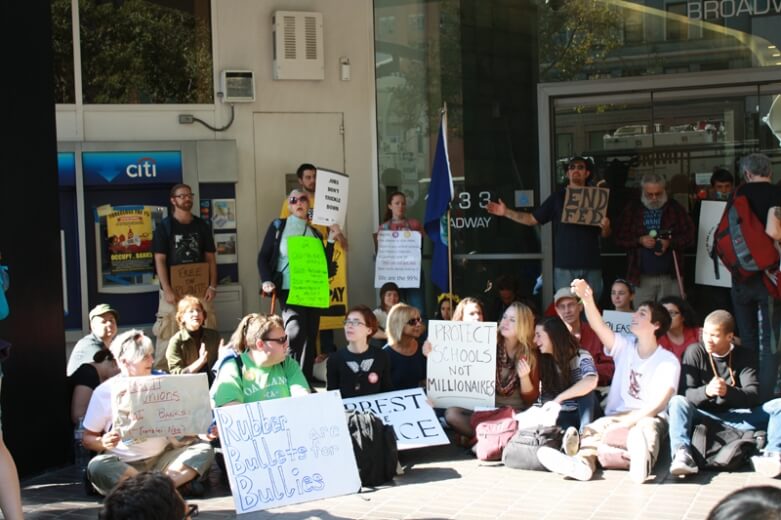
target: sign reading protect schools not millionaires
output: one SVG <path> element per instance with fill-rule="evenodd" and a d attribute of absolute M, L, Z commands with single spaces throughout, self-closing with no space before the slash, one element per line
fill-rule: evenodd
<path fill-rule="evenodd" d="M 429 324 L 429 340 L 432 346 L 427 363 L 427 394 L 436 408 L 456 406 L 472 410 L 478 407 L 495 407 L 496 343 L 497 324 L 493 322 L 480 322 L 479 323 L 431 320 Z"/>

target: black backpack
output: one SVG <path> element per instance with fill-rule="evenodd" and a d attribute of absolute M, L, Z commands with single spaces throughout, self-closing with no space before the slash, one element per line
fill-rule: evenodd
<path fill-rule="evenodd" d="M 504 448 L 502 455 L 502 461 L 505 466 L 516 469 L 546 471 L 545 467 L 540 463 L 537 457 L 537 450 L 544 446 L 558 450 L 561 446 L 563 435 L 562 430 L 558 425 L 552 426 L 538 426 L 534 428 L 519 429 Z"/>
<path fill-rule="evenodd" d="M 701 468 L 719 471 L 735 471 L 745 464 L 756 453 L 766 445 L 766 432 L 757 430 L 739 430 L 723 423 L 705 418 L 704 421 L 695 426 L 692 437 L 692 449 L 698 464 Z"/>
<path fill-rule="evenodd" d="M 353 448 L 362 486 L 369 487 L 374 487 L 392 480 L 396 473 L 398 462 L 398 452 L 396 440 L 393 428 L 384 424 L 376 415 L 369 411 L 360 412 L 352 410 L 346 413 L 347 424 L 352 440 Z"/>

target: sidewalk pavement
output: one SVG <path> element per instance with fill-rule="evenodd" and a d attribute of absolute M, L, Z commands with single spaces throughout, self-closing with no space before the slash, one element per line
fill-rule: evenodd
<path fill-rule="evenodd" d="M 594 480 L 587 482 L 567 480 L 551 473 L 508 469 L 498 463 L 481 463 L 461 448 L 452 445 L 401 453 L 401 463 L 406 473 L 396 478 L 394 484 L 356 494 L 309 502 L 266 511 L 236 516 L 229 489 L 221 483 L 221 472 L 215 465 L 209 475 L 211 486 L 205 498 L 188 501 L 199 505 L 199 520 L 239 518 L 243 520 L 274 518 L 281 519 L 460 519 L 467 520 L 508 519 L 512 518 L 600 520 L 652 519 L 656 520 L 703 519 L 719 500 L 734 490 L 750 485 L 773 485 L 781 488 L 781 480 L 761 477 L 749 469 L 731 473 L 703 473 L 680 481 L 668 474 L 669 456 L 663 456 L 656 466 L 653 480 L 643 485 L 632 484 L 627 471 L 607 471 L 596 474 Z M 79 471 L 73 466 L 49 472 L 21 482 L 25 515 L 26 519 L 95 519 L 100 508 L 100 499 L 85 495 Z"/>

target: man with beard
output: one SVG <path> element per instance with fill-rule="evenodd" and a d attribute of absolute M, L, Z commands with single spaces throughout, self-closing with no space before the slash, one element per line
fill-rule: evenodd
<path fill-rule="evenodd" d="M 683 251 L 695 241 L 695 227 L 690 217 L 684 208 L 674 200 L 668 198 L 665 188 L 666 183 L 663 177 L 655 173 L 647 173 L 642 177 L 640 199 L 630 202 L 622 213 L 616 236 L 616 244 L 627 250 L 627 280 L 636 286 L 635 301 L 656 301 L 665 296 L 679 294 L 676 278 L 676 260 L 680 272 L 683 273 Z"/>
<path fill-rule="evenodd" d="M 155 363 L 163 362 L 169 339 L 177 332 L 178 328 L 175 317 L 176 296 L 171 283 L 170 268 L 177 265 L 207 262 L 209 276 L 208 285 L 204 293 L 192 295 L 202 300 L 207 319 L 205 326 L 212 329 L 216 327 L 215 314 L 211 303 L 216 295 L 217 278 L 216 249 L 212 233 L 207 223 L 191 213 L 194 195 L 189 185 L 177 184 L 170 190 L 170 201 L 174 212 L 155 227 L 153 238 L 153 250 L 156 270 L 160 285 L 159 306 L 153 331 L 157 338 L 155 353 Z"/>

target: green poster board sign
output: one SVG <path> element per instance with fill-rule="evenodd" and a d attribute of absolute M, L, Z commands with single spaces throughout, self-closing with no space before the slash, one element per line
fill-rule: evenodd
<path fill-rule="evenodd" d="M 322 241 L 313 237 L 296 236 L 287 238 L 287 243 L 290 274 L 290 292 L 286 303 L 308 307 L 325 308 L 330 307 L 330 298 L 328 268 Z"/>

